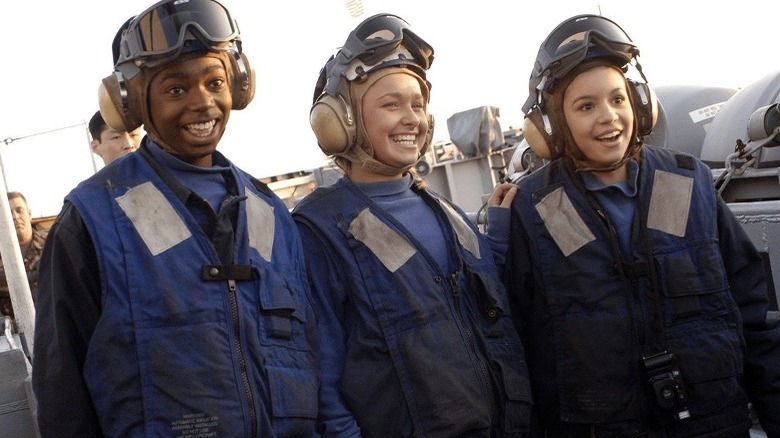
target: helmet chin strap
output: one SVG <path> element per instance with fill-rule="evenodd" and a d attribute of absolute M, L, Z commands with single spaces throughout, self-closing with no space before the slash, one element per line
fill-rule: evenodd
<path fill-rule="evenodd" d="M 414 167 L 414 163 L 403 167 L 396 167 L 385 164 L 377 160 L 364 151 L 361 147 L 353 146 L 353 154 L 343 155 L 352 162 L 376 173 L 386 176 L 397 176 L 402 174 Z"/>

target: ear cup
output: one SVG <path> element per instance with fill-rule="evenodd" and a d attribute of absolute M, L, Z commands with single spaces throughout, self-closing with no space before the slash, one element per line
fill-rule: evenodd
<path fill-rule="evenodd" d="M 629 96 L 634 111 L 637 131 L 637 134 L 640 138 L 650 134 L 658 119 L 658 107 L 657 96 L 647 83 L 627 79 L 628 84 Z"/>
<path fill-rule="evenodd" d="M 562 145 L 557 144 L 553 135 L 553 128 L 549 118 L 538 105 L 534 105 L 527 113 L 524 120 L 523 133 L 525 139 L 534 153 L 539 157 L 550 160 L 560 157 L 563 153 L 562 149 Z"/>
<path fill-rule="evenodd" d="M 116 72 L 102 79 L 98 92 L 98 99 L 100 112 L 107 125 L 116 130 L 127 131 L 132 131 L 142 125 L 142 111 L 138 101 L 137 93 L 130 93 L 120 73 Z"/>
<path fill-rule="evenodd" d="M 356 140 L 356 123 L 352 113 L 352 109 L 340 95 L 332 96 L 325 92 L 313 105 L 310 112 L 310 124 L 320 147 L 325 154 L 330 155 L 342 153 Z"/>
<path fill-rule="evenodd" d="M 232 88 L 231 92 L 233 101 L 232 109 L 237 110 L 244 109 L 253 99 L 255 92 L 255 72 L 252 68 L 245 54 L 233 55 L 231 59 L 233 75 Z"/>

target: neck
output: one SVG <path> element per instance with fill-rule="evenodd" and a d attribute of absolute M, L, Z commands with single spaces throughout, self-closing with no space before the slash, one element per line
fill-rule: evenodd
<path fill-rule="evenodd" d="M 609 171 L 604 172 L 598 171 L 592 171 L 591 174 L 604 184 L 610 184 L 618 182 L 623 182 L 628 181 L 629 174 L 627 164 L 625 164 L 620 167 L 616 169 Z"/>
<path fill-rule="evenodd" d="M 403 177 L 403 172 L 395 175 L 386 175 L 378 173 L 359 165 L 352 165 L 349 170 L 348 175 L 351 180 L 357 182 L 376 182 L 394 180 L 399 179 Z"/>

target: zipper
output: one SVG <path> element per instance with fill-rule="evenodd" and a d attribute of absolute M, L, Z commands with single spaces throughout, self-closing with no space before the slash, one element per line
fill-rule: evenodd
<path fill-rule="evenodd" d="M 252 391 L 249 380 L 247 369 L 247 363 L 241 345 L 241 333 L 239 321 L 238 306 L 236 291 L 236 280 L 232 279 L 227 279 L 231 312 L 231 316 L 233 324 L 234 338 L 234 345 L 238 357 L 240 369 L 242 385 L 247 398 L 251 424 L 251 436 L 257 436 L 257 414 L 255 408 Z"/>
<path fill-rule="evenodd" d="M 496 397 L 490 379 L 486 364 L 481 358 L 475 342 L 473 333 L 463 316 L 461 311 L 460 294 L 457 285 L 457 280 L 459 271 L 456 271 L 448 277 L 448 278 L 453 297 L 460 326 L 464 328 L 473 354 L 477 363 L 482 382 L 487 391 L 488 397 L 493 406 L 498 406 Z"/>

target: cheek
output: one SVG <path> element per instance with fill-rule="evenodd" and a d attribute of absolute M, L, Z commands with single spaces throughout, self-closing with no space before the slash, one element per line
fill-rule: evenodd
<path fill-rule="evenodd" d="M 389 117 L 385 114 L 383 114 L 379 111 L 368 110 L 363 112 L 364 117 L 363 122 L 366 132 L 370 138 L 382 137 L 393 125 Z"/>
<path fill-rule="evenodd" d="M 588 126 L 587 119 L 583 117 L 571 114 L 567 112 L 564 114 L 564 118 L 571 134 L 575 141 L 577 140 L 588 132 Z"/>

